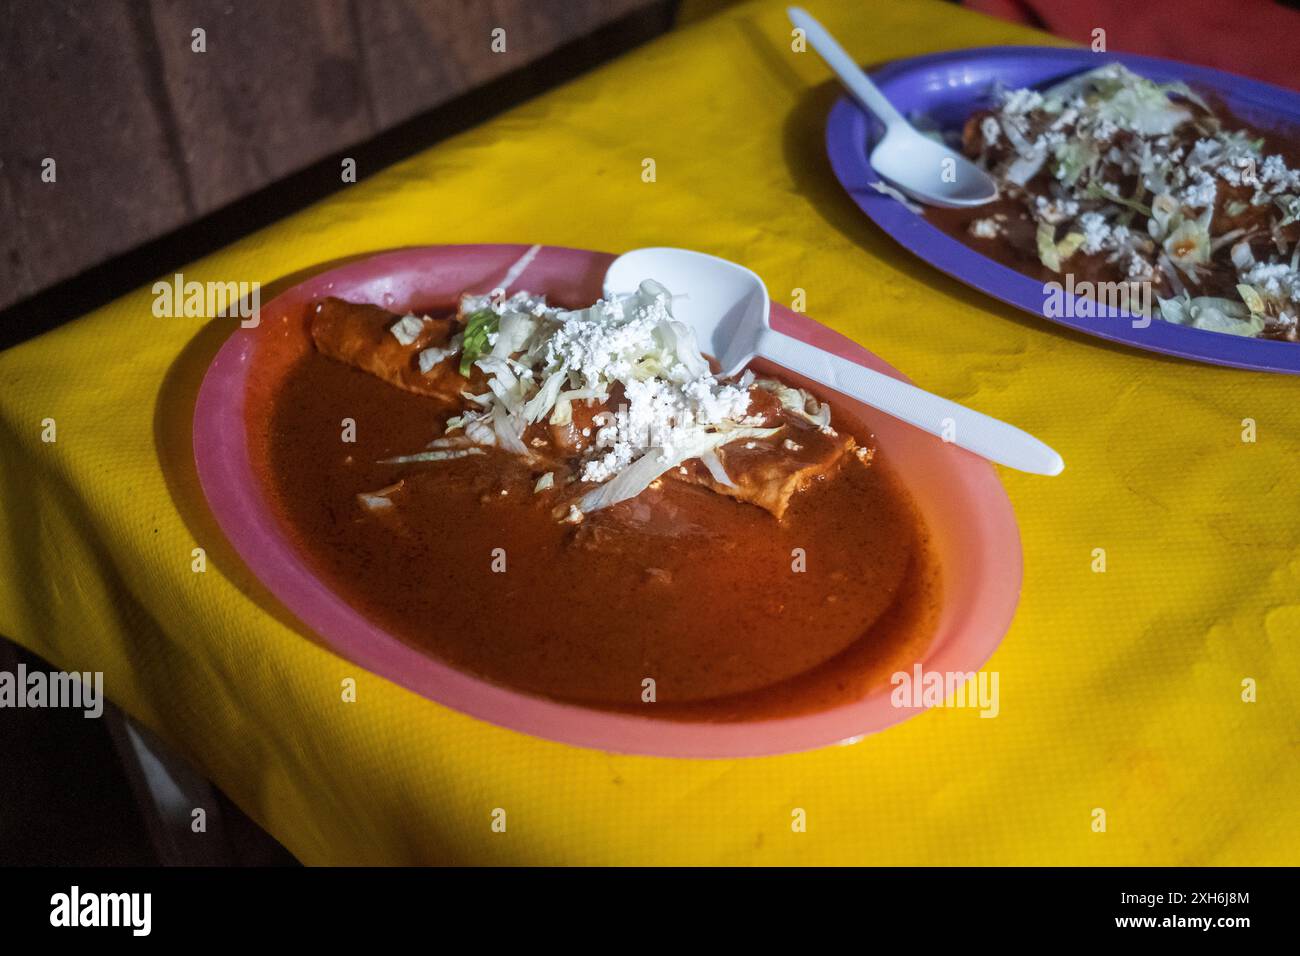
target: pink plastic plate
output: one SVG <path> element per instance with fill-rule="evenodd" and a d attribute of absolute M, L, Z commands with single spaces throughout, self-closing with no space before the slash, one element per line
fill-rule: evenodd
<path fill-rule="evenodd" d="M 284 342 L 297 339 L 306 348 L 303 305 L 326 294 L 400 310 L 452 303 L 463 289 L 487 289 L 527 248 L 516 244 L 408 248 L 376 255 L 315 276 L 263 306 L 259 326 L 235 331 L 213 359 L 197 397 L 193 437 L 198 476 L 214 516 L 243 560 L 277 598 L 340 655 L 369 670 L 445 706 L 504 727 L 556 741 L 617 752 L 676 757 L 740 757 L 800 751 L 846 741 L 889 727 L 924 708 L 892 706 L 889 686 L 861 700 L 809 715 L 740 723 L 690 723 L 593 710 L 512 691 L 454 669 L 409 646 L 363 617 L 310 570 L 274 517 L 252 467 L 245 424 L 245 402 L 262 402 L 284 371 Z M 982 668 L 1007 630 L 1018 602 L 1022 571 L 1019 535 L 1011 506 L 991 464 L 864 406 L 837 396 L 835 415 L 875 433 L 882 453 L 908 487 L 928 526 L 940 565 L 943 601 L 934 639 L 919 661 L 924 671 L 965 673 Z M 523 283 L 564 303 L 595 301 L 612 255 L 548 246 L 530 266 Z M 859 345 L 805 317 L 773 304 L 774 327 L 834 353 L 902 379 L 902 375 Z"/>

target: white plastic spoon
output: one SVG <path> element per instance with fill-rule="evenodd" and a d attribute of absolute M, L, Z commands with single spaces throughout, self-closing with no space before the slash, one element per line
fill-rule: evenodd
<path fill-rule="evenodd" d="M 827 30 L 807 12 L 796 6 L 787 9 L 790 20 L 805 33 L 807 39 L 858 102 L 877 117 L 885 126 L 885 133 L 870 155 L 870 164 L 881 177 L 906 194 L 925 204 L 949 207 L 968 207 L 982 205 L 998 198 L 997 184 L 989 175 L 957 152 L 918 132 L 894 107 Z"/>
<path fill-rule="evenodd" d="M 673 315 L 692 327 L 702 350 L 718 359 L 723 376 L 736 376 L 757 355 L 992 461 L 1032 474 L 1057 475 L 1065 468 L 1061 456 L 1046 444 L 1013 426 L 850 361 L 770 328 L 770 301 L 764 283 L 753 271 L 709 254 L 674 248 L 645 248 L 626 253 L 612 262 L 603 281 L 606 300 L 630 294 L 646 279 L 656 279 L 674 294 Z"/>

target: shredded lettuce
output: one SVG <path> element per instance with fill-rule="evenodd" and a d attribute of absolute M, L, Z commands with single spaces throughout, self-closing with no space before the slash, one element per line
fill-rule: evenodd
<path fill-rule="evenodd" d="M 812 395 L 806 391 L 771 379 L 754 379 L 753 383 L 756 387 L 774 394 L 785 409 L 822 429 L 829 428 L 831 423 L 831 411 L 829 405 L 820 402 Z"/>
<path fill-rule="evenodd" d="M 1266 308 L 1266 304 L 1258 291 L 1251 286 L 1246 284 L 1238 284 L 1236 288 L 1243 302 L 1252 314 L 1263 314 Z"/>
<path fill-rule="evenodd" d="M 770 437 L 781 429 L 775 428 L 742 427 L 716 431 L 701 430 L 687 440 L 678 444 L 670 456 L 663 448 L 652 448 L 610 480 L 590 490 L 577 501 L 576 508 L 582 514 L 587 514 L 637 496 L 667 471 L 692 458 L 698 458 L 730 442 L 742 439 Z"/>
<path fill-rule="evenodd" d="M 466 328 L 463 335 L 461 359 L 459 369 L 461 375 L 468 377 L 476 360 L 489 349 L 488 339 L 491 334 L 498 332 L 500 325 L 500 316 L 489 307 L 474 312 L 468 316 Z"/>
<path fill-rule="evenodd" d="M 1110 191 L 1103 184 L 1090 180 L 1085 191 L 1085 197 L 1104 199 L 1126 207 L 1146 216 L 1152 216 L 1152 209 L 1134 199 L 1126 198 Z"/>
<path fill-rule="evenodd" d="M 1191 110 L 1169 98 L 1176 95 L 1206 109 L 1204 102 L 1183 83 L 1160 84 L 1132 73 L 1117 64 L 1108 64 L 1068 79 L 1044 91 L 1044 107 L 1053 106 L 1058 113 L 1064 104 L 1077 95 L 1090 100 L 1101 118 L 1144 135 L 1166 135 L 1191 118 Z"/>
<path fill-rule="evenodd" d="M 727 487 L 736 487 L 734 482 L 727 473 L 723 464 L 715 448 L 701 454 L 699 458 L 711 475 L 718 483 Z"/>
<path fill-rule="evenodd" d="M 433 462 L 451 460 L 467 457 L 471 455 L 482 455 L 486 452 L 476 446 L 456 449 L 442 449 L 401 456 L 397 456 L 380 460 L 378 464 L 401 464 L 421 462 Z"/>
<path fill-rule="evenodd" d="M 1054 148 L 1053 155 L 1056 165 L 1054 172 L 1055 177 L 1068 187 L 1074 186 L 1085 170 L 1091 169 L 1099 159 L 1099 154 L 1096 148 L 1089 142 L 1081 140 L 1066 140 Z"/>
<path fill-rule="evenodd" d="M 1249 337 L 1257 335 L 1263 330 L 1264 320 L 1262 316 L 1251 312 L 1249 308 L 1241 302 L 1219 297 L 1189 297 L 1185 295 L 1170 299 L 1159 299 L 1161 317 L 1166 321 L 1210 331 Z"/>
<path fill-rule="evenodd" d="M 1045 221 L 1038 223 L 1036 235 L 1036 245 L 1040 261 L 1046 267 L 1054 272 L 1060 272 L 1060 260 L 1055 239 L 1055 226 Z"/>
<path fill-rule="evenodd" d="M 573 482 L 590 486 L 576 498 L 558 505 L 572 520 L 637 495 L 667 470 L 697 457 L 721 485 L 732 484 L 715 450 L 730 442 L 777 433 L 749 414 L 752 374 L 735 383 L 717 380 L 690 327 L 673 316 L 670 291 L 648 279 L 631 295 L 573 311 L 551 307 L 542 298 L 524 293 L 462 297 L 461 310 L 467 322 L 461 340 L 460 372 L 467 377 L 475 367 L 483 372 L 487 391 L 480 395 L 463 394 L 470 407 L 447 421 L 445 432 L 422 453 L 388 460 L 394 463 L 441 461 L 496 448 L 549 468 L 545 453 L 530 446 L 547 444 L 524 433 L 544 421 L 559 427 L 574 425 L 576 402 L 600 403 L 599 413 L 584 420 L 573 475 L 540 477 L 535 491 Z M 829 427 L 829 410 L 798 389 L 783 389 L 782 402 L 816 424 Z"/>

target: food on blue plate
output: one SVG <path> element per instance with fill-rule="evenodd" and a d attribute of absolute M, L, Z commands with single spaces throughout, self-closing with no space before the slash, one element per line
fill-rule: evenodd
<path fill-rule="evenodd" d="M 1253 131 L 1182 83 L 1156 83 L 1115 64 L 1108 64 L 1045 89 L 999 89 L 993 105 L 970 116 L 961 134 L 964 152 L 998 178 L 1001 199 L 993 205 L 965 211 L 931 210 L 927 215 L 977 249 L 1047 281 L 1069 275 L 1077 282 L 1145 285 L 1158 319 L 1223 333 L 1296 341 L 1300 294 L 1300 172 L 1288 145 L 1272 133 Z"/>
<path fill-rule="evenodd" d="M 323 299 L 307 307 L 302 328 L 311 343 L 276 392 L 269 421 L 250 424 L 255 462 L 273 493 L 273 506 L 308 562 L 358 609 L 400 638 L 463 670 L 529 693 L 603 708 L 641 712 L 678 719 L 735 720 L 814 711 L 863 697 L 933 634 L 939 582 L 924 523 L 869 436 L 806 389 L 760 373 L 720 380 L 698 348 L 690 328 L 673 318 L 669 291 L 648 282 L 633 297 L 568 310 L 529 293 L 463 296 L 456 310 L 396 314 L 369 304 Z"/>

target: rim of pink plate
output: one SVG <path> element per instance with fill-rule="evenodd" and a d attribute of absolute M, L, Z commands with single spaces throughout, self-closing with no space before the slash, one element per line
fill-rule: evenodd
<path fill-rule="evenodd" d="M 251 465 L 245 425 L 245 397 L 260 341 L 309 300 L 328 294 L 399 308 L 451 298 L 464 289 L 490 285 L 527 247 L 523 245 L 416 246 L 380 253 L 313 276 L 262 306 L 259 325 L 235 330 L 211 362 L 197 395 L 192 440 L 198 477 L 212 513 L 237 553 L 270 592 L 339 655 L 434 702 L 497 725 L 553 741 L 614 752 L 669 757 L 721 758 L 781 754 L 849 742 L 920 713 L 925 707 L 894 706 L 888 686 L 855 702 L 804 715 L 736 723 L 685 722 L 597 710 L 514 691 L 457 670 L 402 642 L 362 616 L 310 570 L 272 513 Z M 836 411 L 869 427 L 895 471 L 909 487 L 930 530 L 939 559 L 943 597 L 936 634 L 917 661 L 925 672 L 964 674 L 980 670 L 1008 630 L 1019 599 L 1022 574 L 1021 540 L 1011 504 L 990 463 L 837 395 Z M 596 298 L 611 254 L 546 246 L 527 273 L 527 283 L 556 297 Z M 901 379 L 906 377 L 861 346 L 809 318 L 773 304 L 772 324 L 790 335 Z"/>

